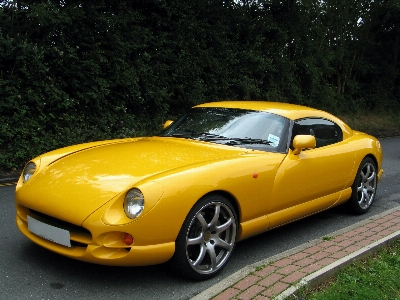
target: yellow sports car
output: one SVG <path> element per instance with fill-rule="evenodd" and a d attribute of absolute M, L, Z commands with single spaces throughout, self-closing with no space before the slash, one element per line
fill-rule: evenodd
<path fill-rule="evenodd" d="M 156 136 L 103 141 L 67 147 L 44 154 L 28 162 L 16 186 L 16 223 L 21 232 L 38 245 L 71 258 L 93 263 L 123 266 L 142 266 L 167 262 L 175 272 L 190 278 L 202 280 L 212 277 L 226 265 L 234 249 L 236 242 L 337 205 L 345 203 L 352 212 L 359 214 L 367 212 L 374 200 L 378 182 L 382 175 L 382 149 L 376 138 L 354 130 L 334 116 L 322 111 L 302 106 L 281 103 L 254 101 L 227 101 L 203 104 L 194 107 L 176 121 L 167 121 L 162 132 Z"/>

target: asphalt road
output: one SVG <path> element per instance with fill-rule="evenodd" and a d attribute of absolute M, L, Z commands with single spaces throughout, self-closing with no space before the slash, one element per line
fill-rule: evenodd
<path fill-rule="evenodd" d="M 376 201 L 368 214 L 361 216 L 348 215 L 341 207 L 335 208 L 257 236 L 239 243 L 227 267 L 216 277 L 210 280 L 202 282 L 196 282 L 187 280 L 174 275 L 163 266 L 155 266 L 135 268 L 112 267 L 88 264 L 63 257 L 41 248 L 28 240 L 19 232 L 15 224 L 15 211 L 13 202 L 15 186 L 0 187 L 0 300 L 15 299 L 153 299 L 188 299 L 222 280 L 243 267 L 292 248 L 319 237 L 326 236 L 335 231 L 394 207 L 400 204 L 400 197 L 389 197 L 400 193 L 400 137 L 381 139 L 384 152 L 384 168 L 385 172 L 379 186 Z"/>

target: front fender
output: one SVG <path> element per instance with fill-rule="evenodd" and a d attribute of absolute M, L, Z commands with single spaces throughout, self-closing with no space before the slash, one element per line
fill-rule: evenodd
<path fill-rule="evenodd" d="M 132 222 L 132 229 L 135 233 L 136 241 L 140 241 L 140 245 L 153 244 L 155 239 L 158 243 L 170 242 L 175 240 L 186 217 L 195 203 L 205 195 L 215 191 L 220 191 L 230 194 L 236 203 L 238 210 L 239 222 L 244 222 L 265 215 L 267 211 L 267 202 L 271 193 L 271 188 L 279 165 L 285 156 L 285 154 L 256 153 L 242 155 L 234 158 L 201 164 L 187 168 L 183 167 L 178 170 L 170 171 L 152 176 L 151 180 L 163 186 L 163 195 L 153 208 L 144 216 Z M 137 183 L 139 188 L 141 183 Z"/>

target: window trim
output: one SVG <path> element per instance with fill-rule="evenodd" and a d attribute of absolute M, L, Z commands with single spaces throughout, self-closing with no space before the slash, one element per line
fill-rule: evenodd
<path fill-rule="evenodd" d="M 313 116 L 315 117 L 306 117 L 295 120 L 293 120 L 290 129 L 289 148 L 293 150 L 293 140 L 295 136 L 294 131 L 295 133 L 295 127 L 298 122 L 304 120 L 323 120 L 328 122 L 332 124 L 333 125 L 321 124 L 320 123 L 319 125 L 322 125 L 332 126 L 336 129 L 338 134 L 338 138 L 336 142 L 330 143 L 322 146 L 318 146 L 314 149 L 321 148 L 339 143 L 343 141 L 344 139 L 343 128 L 342 130 L 341 126 L 332 120 L 325 118 L 321 117 L 317 117 Z M 309 125 L 316 127 L 319 124 L 316 124 L 312 124 L 314 125 Z M 315 138 L 315 135 L 311 134 L 308 135 L 313 135 Z M 303 125 L 298 125 L 301 126 Z"/>

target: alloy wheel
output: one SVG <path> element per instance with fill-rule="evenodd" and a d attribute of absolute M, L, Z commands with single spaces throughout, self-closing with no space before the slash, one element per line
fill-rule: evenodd
<path fill-rule="evenodd" d="M 200 208 L 194 215 L 187 230 L 186 241 L 186 255 L 188 263 L 197 273 L 206 275 L 214 273 L 224 266 L 232 252 L 235 245 L 237 228 L 235 216 L 230 207 L 226 204 L 222 202 L 209 202 Z"/>
<path fill-rule="evenodd" d="M 376 193 L 377 181 L 376 170 L 374 164 L 367 162 L 360 171 L 359 175 L 360 179 L 359 184 L 357 188 L 357 197 L 360 208 L 367 209 L 372 203 L 374 199 Z"/>

